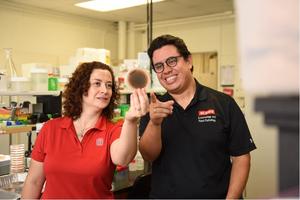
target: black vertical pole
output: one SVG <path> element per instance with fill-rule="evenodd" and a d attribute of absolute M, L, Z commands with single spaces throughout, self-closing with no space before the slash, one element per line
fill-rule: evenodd
<path fill-rule="evenodd" d="M 149 0 L 147 0 L 147 49 L 149 47 L 150 43 L 149 39 L 150 37 L 150 25 L 149 27 L 150 21 L 150 11 Z"/>
<path fill-rule="evenodd" d="M 153 17 L 152 0 L 148 0 L 147 0 L 147 48 L 149 48 L 152 40 L 152 31 Z M 144 174 L 145 173 L 151 172 L 151 163 L 149 162 L 145 162 Z M 150 65 L 150 70 L 151 88 L 153 83 L 152 76 L 152 68 Z M 150 1 L 150 3 L 148 2 Z"/>
<path fill-rule="evenodd" d="M 153 7 L 152 0 L 150 0 L 150 21 L 149 36 L 149 45 L 152 41 L 152 35 L 153 21 Z"/>
<path fill-rule="evenodd" d="M 153 7 L 152 0 L 147 0 L 147 46 L 149 47 L 150 44 L 152 40 L 152 30 L 153 24 L 152 26 L 153 22 Z"/>

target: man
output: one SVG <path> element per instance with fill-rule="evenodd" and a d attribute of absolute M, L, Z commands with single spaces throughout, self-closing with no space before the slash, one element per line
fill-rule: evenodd
<path fill-rule="evenodd" d="M 152 180 L 150 198 L 225 198 L 232 199 L 241 197 L 246 184 L 250 168 L 250 152 L 256 148 L 252 139 L 243 114 L 232 97 L 199 84 L 193 77 L 192 72 L 193 67 L 191 54 L 182 39 L 169 35 L 163 35 L 152 41 L 148 51 L 152 66 L 161 84 L 168 91 L 164 96 L 156 97 L 152 92 L 149 114 L 141 119 L 140 130 L 141 137 L 139 145 L 140 152 L 145 160 L 152 162 Z"/>

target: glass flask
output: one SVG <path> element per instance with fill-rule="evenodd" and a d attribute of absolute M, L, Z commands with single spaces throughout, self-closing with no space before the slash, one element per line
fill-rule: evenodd
<path fill-rule="evenodd" d="M 14 64 L 12 57 L 12 48 L 4 48 L 5 58 L 4 68 L 6 72 L 6 76 L 8 84 L 7 83 L 8 88 L 11 88 L 11 82 L 10 84 L 11 78 L 12 77 L 16 77 L 18 76 L 17 71 Z"/>

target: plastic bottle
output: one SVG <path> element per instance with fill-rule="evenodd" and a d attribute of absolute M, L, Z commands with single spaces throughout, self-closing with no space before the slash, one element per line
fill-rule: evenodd
<path fill-rule="evenodd" d="M 140 170 L 143 171 L 144 169 L 144 161 L 142 156 L 140 152 L 141 151 L 137 151 L 136 158 L 135 156 L 136 166 L 136 170 Z"/>
<path fill-rule="evenodd" d="M 48 77 L 48 73 L 47 69 L 43 68 L 33 68 L 35 69 L 31 69 L 31 87 L 33 91 L 47 91 L 48 89 L 48 80 L 47 82 Z"/>
<path fill-rule="evenodd" d="M 56 77 L 51 73 L 49 73 L 48 76 L 48 91 L 57 91 L 58 89 L 58 81 L 57 77 Z"/>
<path fill-rule="evenodd" d="M 52 69 L 52 73 L 49 73 L 48 76 L 48 90 L 51 91 L 55 91 L 59 90 L 59 82 L 58 84 L 59 80 L 60 74 L 59 68 L 55 67 L 53 68 Z"/>

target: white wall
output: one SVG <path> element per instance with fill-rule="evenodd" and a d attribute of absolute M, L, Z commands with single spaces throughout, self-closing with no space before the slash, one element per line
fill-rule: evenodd
<path fill-rule="evenodd" d="M 277 140 L 277 128 L 273 127 L 267 127 L 264 123 L 262 114 L 258 113 L 254 111 L 254 102 L 255 96 L 251 96 L 244 92 L 242 86 L 242 81 L 240 75 L 240 70 L 237 47 L 237 39 L 235 17 L 229 14 L 230 15 L 193 18 L 180 21 L 176 20 L 157 23 L 153 25 L 153 39 L 162 34 L 172 34 L 181 37 L 186 43 L 191 53 L 217 51 L 218 53 L 218 66 L 227 65 L 232 65 L 236 66 L 235 71 L 235 95 L 237 102 L 241 95 L 245 95 L 245 116 L 249 126 L 252 135 L 257 146 L 257 149 L 251 152 L 252 159 L 250 177 L 246 189 L 246 198 L 268 198 L 276 196 L 278 191 L 277 187 L 278 177 L 277 173 L 278 169 L 277 160 L 278 153 Z M 144 31 L 144 25 L 135 26 L 137 31 L 136 36 L 136 51 L 144 51 L 147 47 L 147 35 Z M 219 85 L 219 90 L 223 89 Z"/>
<path fill-rule="evenodd" d="M 185 42 L 192 53 L 206 52 L 210 52 L 214 51 L 218 52 L 218 66 L 232 64 L 238 67 L 237 65 L 236 46 L 237 48 L 236 40 L 235 21 L 233 15 L 229 14 L 230 15 L 213 15 L 206 17 L 189 18 L 182 20 L 173 20 L 156 23 L 153 24 L 153 39 L 158 36 L 164 34 L 171 34 L 182 38 Z M 147 34 L 144 30 L 145 26 L 143 25 L 137 25 L 136 27 L 137 31 L 136 35 L 140 35 L 139 40 L 142 39 L 142 41 L 136 41 L 136 51 L 144 51 L 147 49 L 147 45 L 146 40 Z"/>
<path fill-rule="evenodd" d="M 0 25 L 1 29 L 0 33 L 0 65 L 4 65 L 4 53 L 1 49 L 7 47 L 13 48 L 13 59 L 18 71 L 21 72 L 20 66 L 24 63 L 48 63 L 57 66 L 69 64 L 69 58 L 75 55 L 76 49 L 81 47 L 102 48 L 110 50 L 111 52 L 112 61 L 116 60 L 117 56 L 117 28 L 114 23 L 81 17 L 73 15 L 69 15 L 30 7 L 21 7 L 17 4 L 10 4 L 0 1 Z"/>
<path fill-rule="evenodd" d="M 117 59 L 117 27 L 114 23 L 59 13 L 49 11 L 30 7 L 21 7 L 18 5 L 0 1 L 0 67 L 4 65 L 4 53 L 3 48 L 9 47 L 13 48 L 13 59 L 18 71 L 21 72 L 21 64 L 26 63 L 48 63 L 57 67 L 68 64 L 70 57 L 75 55 L 76 49 L 81 47 L 104 48 L 110 50 L 112 63 Z M 9 154 L 8 143 L 9 139 L 7 135 L 0 135 L 0 153 Z M 12 139 L 13 143 L 21 142 L 27 144 L 27 135 L 23 134 L 14 134 Z"/>
<path fill-rule="evenodd" d="M 271 0 L 249 0 L 239 1 L 235 0 L 235 5 L 237 12 L 237 20 L 239 36 L 239 46 L 242 65 L 242 75 L 244 78 L 245 89 L 254 94 L 258 94 L 274 96 L 284 96 L 295 95 L 299 96 L 299 0 L 279 0 L 275 1 Z M 269 75 L 271 71 L 272 76 Z"/>
<path fill-rule="evenodd" d="M 264 123 L 264 118 L 263 114 L 254 111 L 255 96 L 246 93 L 246 105 L 245 109 L 246 117 L 248 124 L 250 130 L 254 139 L 257 149 L 251 152 L 251 167 L 250 174 L 247 186 L 247 198 L 274 198 L 278 195 L 279 189 L 278 191 L 279 178 L 278 174 L 279 170 L 278 166 L 279 162 L 278 139 L 278 129 L 274 126 L 266 126 Z"/>

